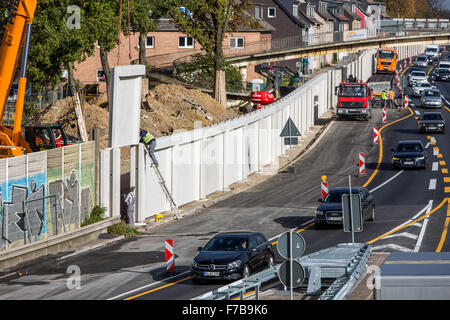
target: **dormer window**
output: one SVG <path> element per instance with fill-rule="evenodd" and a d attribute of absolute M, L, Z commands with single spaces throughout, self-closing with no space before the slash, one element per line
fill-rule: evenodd
<path fill-rule="evenodd" d="M 298 5 L 294 4 L 293 7 L 293 15 L 296 17 L 298 17 Z"/>
<path fill-rule="evenodd" d="M 307 16 L 309 17 L 313 17 L 314 15 L 314 7 L 309 5 L 307 7 Z"/>

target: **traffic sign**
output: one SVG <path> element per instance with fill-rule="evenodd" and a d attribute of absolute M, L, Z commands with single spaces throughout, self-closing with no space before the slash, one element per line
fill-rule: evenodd
<path fill-rule="evenodd" d="M 292 119 L 289 117 L 280 135 L 280 137 L 300 137 L 301 135 L 300 131 L 298 129 L 295 125 Z"/>
<path fill-rule="evenodd" d="M 359 193 L 357 194 L 343 194 L 342 197 L 342 202 L 343 222 L 344 232 L 359 232 L 363 231 L 362 213 L 361 204 L 361 197 Z"/>
<path fill-rule="evenodd" d="M 296 288 L 300 286 L 303 282 L 305 278 L 305 271 L 302 265 L 297 261 L 291 261 L 287 260 L 282 263 L 279 269 L 278 274 L 280 280 L 285 286 L 289 288 Z M 291 286 L 291 273 L 292 275 L 292 287 Z M 292 273 L 291 270 L 291 264 L 292 266 Z"/>
<path fill-rule="evenodd" d="M 284 232 L 279 238 L 277 242 L 277 249 L 280 255 L 285 259 L 291 259 L 289 258 L 295 259 L 300 257 L 304 253 L 305 249 L 305 240 L 300 234 L 288 232 Z M 292 233 L 292 258 L 290 252 L 291 252 L 290 245 L 290 236 Z"/>

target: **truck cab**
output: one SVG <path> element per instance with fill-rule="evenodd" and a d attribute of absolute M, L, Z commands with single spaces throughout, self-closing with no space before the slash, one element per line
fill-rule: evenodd
<path fill-rule="evenodd" d="M 392 48 L 384 48 L 386 49 L 381 49 L 378 51 L 377 58 L 377 73 L 394 73 L 396 69 L 397 65 L 397 50 Z"/>
<path fill-rule="evenodd" d="M 425 54 L 429 57 L 429 60 L 437 60 L 439 57 L 439 45 L 435 44 L 431 44 L 426 46 Z"/>
<path fill-rule="evenodd" d="M 338 97 L 336 112 L 339 119 L 346 118 L 352 118 L 361 117 L 367 121 L 371 118 L 372 114 L 373 92 L 369 87 L 367 83 L 362 82 L 349 82 L 343 81 L 340 85 L 335 88 L 335 93 Z"/>
<path fill-rule="evenodd" d="M 76 143 L 76 141 L 69 140 L 69 138 L 66 134 L 61 125 L 53 125 L 43 124 L 41 125 L 26 126 L 24 129 L 24 133 L 25 139 L 28 143 L 30 147 L 33 152 L 44 151 L 44 150 L 57 148 L 69 145 Z"/>

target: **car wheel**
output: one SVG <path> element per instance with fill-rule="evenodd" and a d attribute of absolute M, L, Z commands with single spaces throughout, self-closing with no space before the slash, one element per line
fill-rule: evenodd
<path fill-rule="evenodd" d="M 367 220 L 371 221 L 374 221 L 375 219 L 375 206 L 373 206 L 372 209 L 370 218 Z"/>
<path fill-rule="evenodd" d="M 244 269 L 243 267 L 242 275 L 241 275 L 243 279 L 248 277 L 250 274 L 250 269 L 248 265 L 249 264 L 245 264 Z"/>

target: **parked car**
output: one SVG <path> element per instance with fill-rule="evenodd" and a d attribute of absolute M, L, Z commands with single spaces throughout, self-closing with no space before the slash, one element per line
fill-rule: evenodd
<path fill-rule="evenodd" d="M 224 280 L 236 280 L 247 277 L 253 271 L 274 265 L 274 256 L 271 244 L 261 232 L 231 232 L 217 234 L 203 247 L 198 248 L 199 253 L 194 258 L 191 265 L 191 272 L 194 282 L 205 280 L 219 279 Z"/>
<path fill-rule="evenodd" d="M 421 168 L 426 169 L 428 160 L 426 150 L 420 140 L 404 140 L 398 142 L 395 149 L 391 149 L 392 153 L 392 169 L 403 168 Z"/>
<path fill-rule="evenodd" d="M 441 112 L 426 112 L 424 113 L 423 113 L 419 121 L 419 132 L 421 133 L 426 132 L 435 131 L 443 133 L 445 132 L 445 120 Z"/>
<path fill-rule="evenodd" d="M 446 68 L 438 68 L 435 73 L 435 79 L 441 81 L 449 81 L 450 79 L 450 69 Z"/>
<path fill-rule="evenodd" d="M 439 89 L 424 89 L 423 92 L 421 99 L 421 107 L 424 108 L 442 108 L 442 97 Z"/>
<path fill-rule="evenodd" d="M 321 199 L 322 204 L 318 206 L 316 210 L 315 223 L 316 228 L 320 229 L 328 225 L 343 225 L 342 206 L 342 194 L 350 194 L 350 190 L 348 187 L 332 188 L 323 201 Z M 352 194 L 360 194 L 361 196 L 362 215 L 364 220 L 374 221 L 375 216 L 375 208 L 373 196 L 370 193 L 366 187 L 354 187 L 352 190 Z"/>
<path fill-rule="evenodd" d="M 428 59 L 426 55 L 420 55 L 416 58 L 415 65 L 422 68 L 427 68 L 428 66 Z"/>
<path fill-rule="evenodd" d="M 418 82 L 412 87 L 413 95 L 416 96 L 421 96 L 423 92 L 424 89 L 428 89 L 435 88 L 437 87 L 431 86 L 432 85 L 428 82 Z"/>
<path fill-rule="evenodd" d="M 410 73 L 409 78 L 409 82 L 410 86 L 412 86 L 416 84 L 418 82 L 426 82 L 428 81 L 426 73 L 423 71 L 414 71 Z"/>

